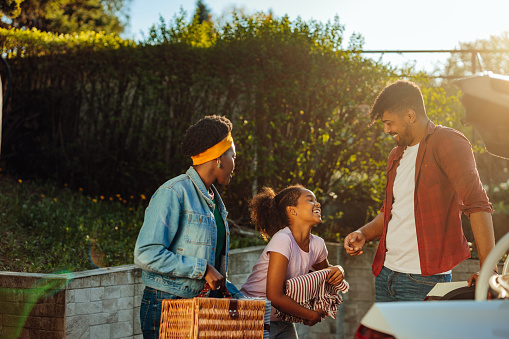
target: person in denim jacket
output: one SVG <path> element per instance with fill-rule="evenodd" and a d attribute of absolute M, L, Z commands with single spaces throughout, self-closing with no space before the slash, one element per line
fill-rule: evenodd
<path fill-rule="evenodd" d="M 227 118 L 213 115 L 205 117 L 189 127 L 182 142 L 182 153 L 192 158 L 193 164 L 185 173 L 170 180 L 159 187 L 152 197 L 145 213 L 144 222 L 135 245 L 134 256 L 135 264 L 142 269 L 142 282 L 146 285 L 141 303 L 140 318 L 144 338 L 158 338 L 161 314 L 162 299 L 194 298 L 201 292 L 207 283 L 213 291 L 208 296 L 219 297 L 218 290 L 225 286 L 233 297 L 239 298 L 243 296 L 234 285 L 225 279 L 228 265 L 229 231 L 226 219 L 227 212 L 219 194 L 213 184 L 228 185 L 235 167 L 236 151 L 231 135 L 232 125 Z"/>

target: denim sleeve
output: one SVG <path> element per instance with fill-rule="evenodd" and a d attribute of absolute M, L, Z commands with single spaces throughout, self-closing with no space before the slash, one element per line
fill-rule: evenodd
<path fill-rule="evenodd" d="M 226 280 L 226 287 L 228 291 L 232 296 L 232 297 L 236 299 L 240 299 L 245 298 L 245 295 L 241 292 L 238 289 L 235 285 L 228 280 Z"/>
<path fill-rule="evenodd" d="M 156 192 L 152 198 L 145 212 L 144 222 L 137 239 L 134 252 L 134 261 L 137 266 L 146 271 L 171 276 L 195 279 L 203 279 L 207 266 L 207 260 L 191 256 L 186 256 L 170 251 L 170 246 L 177 233 L 180 221 L 181 203 L 178 193 L 171 188 L 165 187 L 161 187 Z"/>

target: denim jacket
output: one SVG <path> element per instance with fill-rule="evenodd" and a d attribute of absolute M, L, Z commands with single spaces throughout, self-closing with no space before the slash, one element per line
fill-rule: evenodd
<path fill-rule="evenodd" d="M 146 211 L 143 225 L 138 236 L 134 252 L 134 263 L 142 269 L 142 282 L 147 286 L 185 298 L 196 297 L 203 288 L 206 282 L 204 279 L 207 263 L 215 267 L 215 252 L 217 241 L 217 228 L 213 212 L 215 207 L 213 202 L 210 198 L 205 186 L 195 169 L 191 166 L 186 173 L 172 179 L 161 185 L 152 197 Z M 227 211 L 215 187 L 211 186 L 224 223 L 226 232 L 225 259 L 221 264 L 221 272 L 227 272 L 229 253 L 229 231 L 226 219 Z M 227 282 L 227 288 L 234 297 L 242 296 L 233 284 Z"/>

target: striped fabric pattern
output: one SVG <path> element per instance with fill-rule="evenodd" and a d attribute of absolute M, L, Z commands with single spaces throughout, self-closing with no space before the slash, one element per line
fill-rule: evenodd
<path fill-rule="evenodd" d="M 294 300 L 302 306 L 308 309 L 314 310 L 321 309 L 330 315 L 334 320 L 339 307 L 343 302 L 342 298 L 339 292 L 346 293 L 350 287 L 348 283 L 345 279 L 339 285 L 333 285 L 326 283 L 326 278 L 330 270 L 320 270 L 290 279 L 286 281 L 286 289 L 285 294 Z M 276 309 L 276 316 L 283 321 L 294 323 L 302 323 L 303 319 L 284 313 Z"/>

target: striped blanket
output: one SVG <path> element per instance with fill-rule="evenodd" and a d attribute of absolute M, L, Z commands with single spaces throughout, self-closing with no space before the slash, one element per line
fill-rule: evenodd
<path fill-rule="evenodd" d="M 347 293 L 349 286 L 348 282 L 344 279 L 339 285 L 331 285 L 326 282 L 326 278 L 330 270 L 321 270 L 290 279 L 286 281 L 286 287 L 285 294 L 304 307 L 313 310 L 321 309 L 330 315 L 334 320 L 340 304 L 344 302 L 339 292 Z M 303 319 L 286 314 L 276 309 L 276 316 L 284 321 L 294 323 L 302 323 Z"/>

